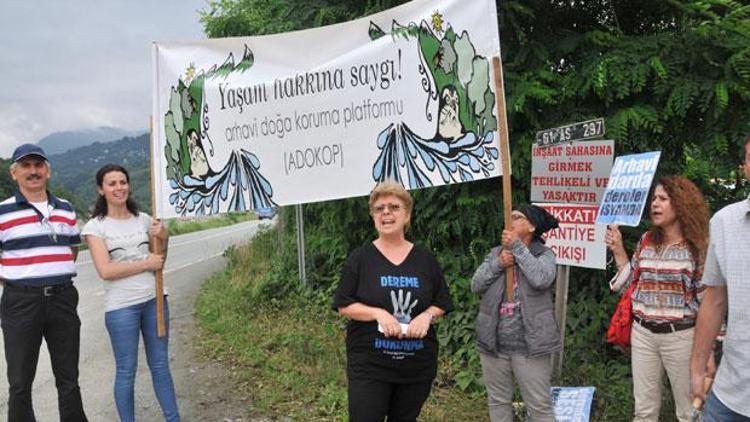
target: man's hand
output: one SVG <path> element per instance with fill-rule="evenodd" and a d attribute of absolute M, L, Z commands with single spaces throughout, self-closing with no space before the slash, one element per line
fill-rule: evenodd
<path fill-rule="evenodd" d="M 705 403 L 706 395 L 715 376 L 716 372 L 716 365 L 713 350 L 709 355 L 708 361 L 705 369 L 702 373 L 698 370 L 696 374 L 691 373 L 691 390 L 693 399 L 700 398 L 701 403 Z"/>
<path fill-rule="evenodd" d="M 705 375 L 706 373 L 702 375 L 699 373 L 691 373 L 691 396 L 693 399 L 693 401 L 700 400 L 701 404 L 705 403 L 707 393 L 710 388 L 713 381 L 713 378 Z"/>

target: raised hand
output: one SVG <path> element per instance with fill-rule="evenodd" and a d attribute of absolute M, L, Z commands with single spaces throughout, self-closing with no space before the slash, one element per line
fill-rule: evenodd
<path fill-rule="evenodd" d="M 605 242 L 607 246 L 612 252 L 618 267 L 625 265 L 628 261 L 627 253 L 625 250 L 622 235 L 617 225 L 608 225 L 605 237 Z"/>

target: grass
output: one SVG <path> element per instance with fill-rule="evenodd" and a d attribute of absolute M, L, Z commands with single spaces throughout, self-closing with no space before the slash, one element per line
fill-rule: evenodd
<path fill-rule="evenodd" d="M 256 219 L 255 213 L 249 212 L 244 213 L 233 213 L 223 214 L 217 217 L 209 218 L 183 220 L 179 219 L 172 219 L 167 222 L 167 228 L 171 236 L 209 229 L 221 227 L 230 225 L 245 221 Z"/>
<path fill-rule="evenodd" d="M 266 282 L 272 266 L 270 255 L 274 249 L 272 232 L 264 232 L 252 244 L 229 251 L 230 261 L 225 271 L 214 276 L 205 283 L 196 304 L 196 312 L 201 330 L 200 350 L 208 357 L 222 362 L 234 372 L 234 381 L 253 402 L 252 412 L 258 416 L 275 418 L 288 417 L 294 420 L 317 421 L 346 421 L 347 408 L 345 338 L 345 321 L 320 300 L 300 294 L 290 294 L 280 299 L 268 299 Z M 435 386 L 422 412 L 421 420 L 438 421 L 472 420 L 476 421 L 488 420 L 484 395 L 464 393 L 454 386 L 446 372 L 447 363 L 443 357 Z"/>
<path fill-rule="evenodd" d="M 206 281 L 195 305 L 200 328 L 199 347 L 205 356 L 221 362 L 232 371 L 234 382 L 241 394 L 252 398 L 252 415 L 267 418 L 312 421 L 346 421 L 347 408 L 345 338 L 345 321 L 329 308 L 329 292 L 297 289 L 296 273 L 279 276 L 284 258 L 279 256 L 286 248 L 280 247 L 278 233 L 272 230 L 261 232 L 250 245 L 228 250 L 229 261 L 225 270 Z M 610 421 L 628 420 L 632 418 L 632 384 L 630 380 L 629 358 L 625 356 L 605 360 L 597 359 L 601 354 L 592 349 L 609 347 L 596 341 L 579 344 L 572 340 L 582 338 L 582 333 L 569 333 L 562 380 L 554 381 L 553 385 L 595 385 L 597 389 L 591 420 Z M 486 399 L 481 385 L 459 388 L 462 372 L 469 372 L 468 376 L 477 379 L 480 369 L 474 366 L 467 370 L 464 357 L 441 354 L 437 377 L 432 391 L 422 411 L 420 421 L 488 421 Z M 670 388 L 665 384 L 661 420 L 668 422 L 675 420 Z M 517 391 L 515 401 L 522 399 Z"/>

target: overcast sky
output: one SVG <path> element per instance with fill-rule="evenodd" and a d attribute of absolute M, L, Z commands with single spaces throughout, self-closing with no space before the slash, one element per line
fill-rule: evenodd
<path fill-rule="evenodd" d="M 17 144 L 36 141 L 53 132 L 103 126 L 112 126 L 131 130 L 146 129 L 151 111 L 152 78 L 151 73 L 151 42 L 183 40 L 205 38 L 197 11 L 207 9 L 207 0 L 1 0 L 0 5 L 0 123 L 0 157 L 9 157 Z"/>

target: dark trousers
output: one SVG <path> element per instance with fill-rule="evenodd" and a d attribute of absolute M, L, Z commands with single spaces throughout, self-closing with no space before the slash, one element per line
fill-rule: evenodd
<path fill-rule="evenodd" d="M 78 381 L 80 322 L 76 309 L 78 302 L 78 291 L 72 286 L 47 296 L 43 290 L 6 285 L 0 301 L 0 315 L 4 341 L 9 387 L 8 422 L 32 422 L 36 420 L 34 414 L 32 402 L 32 386 L 36 371 L 42 338 L 47 344 L 58 393 L 58 404 L 61 422 L 83 422 L 87 420 L 84 414 Z"/>
<path fill-rule="evenodd" d="M 349 418 L 350 422 L 383 422 L 387 416 L 387 422 L 412 422 L 417 420 L 422 407 L 430 392 L 432 384 L 432 380 L 408 384 L 401 384 L 365 379 L 349 379 L 348 390 L 348 396 Z"/>

